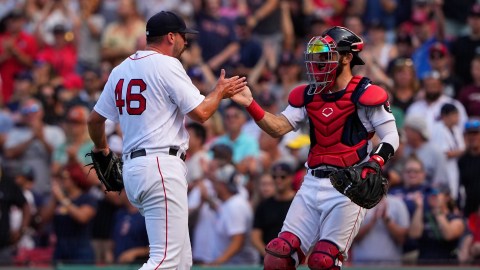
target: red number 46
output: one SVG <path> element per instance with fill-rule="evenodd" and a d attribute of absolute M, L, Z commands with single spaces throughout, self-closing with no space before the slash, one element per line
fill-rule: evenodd
<path fill-rule="evenodd" d="M 116 106 L 119 110 L 119 114 L 122 115 L 123 113 L 123 108 L 126 102 L 126 110 L 128 114 L 133 115 L 140 115 L 145 111 L 146 107 L 146 98 L 140 93 L 146 90 L 146 83 L 141 79 L 133 79 L 129 81 L 128 85 L 125 99 L 122 98 L 122 95 L 124 79 L 120 79 L 117 84 L 115 90 L 115 96 Z M 132 87 L 137 86 L 140 92 L 138 93 L 132 93 Z M 132 101 L 138 101 L 138 107 L 132 107 Z"/>

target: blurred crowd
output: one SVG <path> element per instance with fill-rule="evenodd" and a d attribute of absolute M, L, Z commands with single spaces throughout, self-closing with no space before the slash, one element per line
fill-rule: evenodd
<path fill-rule="evenodd" d="M 383 171 L 390 182 L 390 194 L 368 213 L 353 244 L 348 260 L 349 264 L 479 264 L 480 255 L 480 1 L 469 0 L 82 0 L 0 0 L 0 160 L 2 171 L 0 186 L 0 264 L 41 265 L 56 263 L 86 263 L 90 264 L 143 263 L 149 250 L 144 218 L 128 201 L 124 193 L 105 193 L 94 172 L 89 171 L 87 154 L 93 146 L 88 134 L 86 121 L 112 69 L 132 53 L 145 47 L 145 21 L 160 10 L 171 10 L 182 16 L 189 26 L 201 32 L 195 36 L 187 36 L 189 45 L 181 60 L 192 81 L 204 95 L 213 88 L 221 68 L 225 68 L 228 76 L 246 76 L 255 98 L 264 109 L 272 113 L 280 113 L 288 104 L 288 93 L 297 85 L 307 83 L 303 61 L 304 46 L 312 36 L 317 36 L 330 26 L 343 25 L 361 36 L 365 43 L 361 56 L 367 65 L 355 67 L 354 73 L 368 77 L 387 90 L 401 140 L 399 150 Z M 194 263 L 204 265 L 261 265 L 265 245 L 278 234 L 293 197 L 301 184 L 310 143 L 308 127 L 280 138 L 272 138 L 258 128 L 241 107 L 226 99 L 218 112 L 203 125 L 187 120 L 190 142 L 186 164 L 188 169 L 190 229 Z M 112 151 L 122 154 L 122 134 L 115 122 L 107 122 L 108 141 Z"/>

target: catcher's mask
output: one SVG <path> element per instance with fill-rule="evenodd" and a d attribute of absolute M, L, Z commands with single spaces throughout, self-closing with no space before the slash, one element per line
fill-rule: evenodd
<path fill-rule="evenodd" d="M 352 53 L 353 58 L 350 64 L 351 66 L 364 64 L 363 60 L 357 55 L 363 48 L 363 40 L 347 28 L 335 26 L 327 30 L 320 36 L 313 37 L 308 43 L 305 53 L 305 62 L 309 83 L 315 86 L 307 92 L 311 95 L 320 93 L 325 89 L 331 88 L 335 82 L 337 76 L 340 58 L 340 54 L 345 53 Z"/>

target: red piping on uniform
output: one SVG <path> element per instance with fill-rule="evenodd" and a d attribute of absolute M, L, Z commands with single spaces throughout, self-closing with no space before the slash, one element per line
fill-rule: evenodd
<path fill-rule="evenodd" d="M 168 208 L 166 191 L 165 187 L 164 180 L 162 173 L 160 169 L 159 161 L 157 156 L 157 166 L 161 177 L 165 200 L 166 221 L 166 224 L 165 229 L 166 227 L 165 236 L 165 246 L 164 257 L 154 270 L 157 270 L 164 261 L 166 257 L 167 252 L 168 236 Z"/>
<path fill-rule="evenodd" d="M 353 227 L 348 239 L 346 244 L 345 249 L 347 249 L 349 243 L 354 229 L 355 229 L 355 227 L 358 221 L 359 216 L 361 209 L 361 208 L 360 206 L 357 214 L 356 220 Z"/>
<path fill-rule="evenodd" d="M 137 60 L 148 57 L 149 56 L 156 54 L 159 54 L 155 52 L 156 53 L 154 53 L 147 55 L 137 58 L 133 58 L 130 56 L 129 55 L 129 59 L 134 60 L 134 61 Z"/>

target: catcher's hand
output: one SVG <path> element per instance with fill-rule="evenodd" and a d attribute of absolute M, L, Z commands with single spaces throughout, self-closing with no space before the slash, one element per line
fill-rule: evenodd
<path fill-rule="evenodd" d="M 100 181 L 105 187 L 106 191 L 115 191 L 120 192 L 124 187 L 123 181 L 122 168 L 123 164 L 121 159 L 116 156 L 110 149 L 108 155 L 104 155 L 103 151 L 96 152 L 90 151 L 92 152 L 86 154 L 86 156 L 90 156 L 92 159 L 92 163 L 86 165 L 88 166 L 91 165 L 90 171 L 93 167 Z"/>
<path fill-rule="evenodd" d="M 358 165 L 338 170 L 330 174 L 329 177 L 332 184 L 338 191 L 349 198 L 358 205 L 364 208 L 370 209 L 380 202 L 383 197 L 387 194 L 388 188 L 388 180 L 382 176 L 380 165 L 372 160 Z M 365 168 L 369 168 L 372 172 L 368 173 L 365 178 L 361 177 L 362 172 Z"/>

